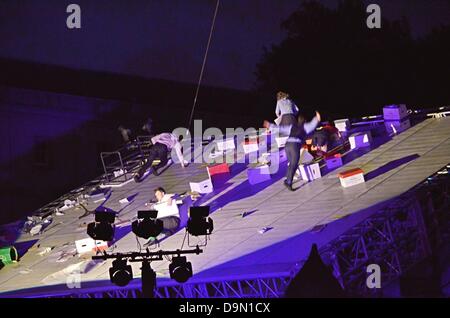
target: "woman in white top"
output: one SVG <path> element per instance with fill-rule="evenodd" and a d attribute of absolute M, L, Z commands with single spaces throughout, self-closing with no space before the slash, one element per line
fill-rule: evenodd
<path fill-rule="evenodd" d="M 298 107 L 289 99 L 289 95 L 286 93 L 281 91 L 277 93 L 276 115 L 279 119 L 281 116 L 281 121 L 277 124 L 280 126 L 286 126 L 295 124 L 297 121 L 296 117 L 299 111 Z"/>

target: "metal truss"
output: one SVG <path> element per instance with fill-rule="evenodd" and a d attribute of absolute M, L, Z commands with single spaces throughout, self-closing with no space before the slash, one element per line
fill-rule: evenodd
<path fill-rule="evenodd" d="M 431 255 L 432 251 L 439 248 L 443 244 L 448 241 L 448 235 L 450 219 L 450 180 L 448 175 L 439 179 L 437 175 L 411 191 L 397 198 L 394 202 L 362 222 L 322 248 L 320 252 L 325 262 L 332 266 L 334 274 L 348 293 L 354 296 L 377 296 L 380 290 L 366 288 L 367 265 L 376 264 L 380 266 L 383 283 L 387 285 L 421 261 Z"/>
<path fill-rule="evenodd" d="M 187 283 L 183 284 L 166 284 L 158 287 L 155 291 L 155 298 L 276 298 L 281 297 L 290 282 L 293 275 L 289 275 L 273 277 L 210 282 L 196 283 L 191 284 Z M 87 291 L 77 291 L 73 293 L 59 296 L 66 298 L 139 298 L 141 295 L 141 287 L 136 285 L 126 287 L 122 289 Z"/>
<path fill-rule="evenodd" d="M 290 276 L 286 276 L 282 277 L 259 278 L 228 281 L 222 281 L 192 284 L 187 284 L 175 286 L 169 286 L 158 288 L 156 295 L 161 298 L 194 298 L 277 298 L 282 296 L 286 287 L 290 281 Z"/>

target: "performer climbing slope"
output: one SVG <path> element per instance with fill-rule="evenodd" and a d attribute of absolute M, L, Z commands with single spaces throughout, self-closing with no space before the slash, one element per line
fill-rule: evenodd
<path fill-rule="evenodd" d="M 163 133 L 153 137 L 151 140 L 153 144 L 150 149 L 148 155 L 147 160 L 139 170 L 133 179 L 137 182 L 141 182 L 144 174 L 149 167 L 151 167 L 151 170 L 154 175 L 159 175 L 157 170 L 167 164 L 169 158 L 168 157 L 169 152 L 174 149 L 180 163 L 182 167 L 186 167 L 188 163 L 184 160 L 183 155 L 181 151 L 182 147 L 176 136 L 170 133 Z M 155 159 L 159 159 L 160 163 L 156 166 L 152 168 L 152 164 Z"/>

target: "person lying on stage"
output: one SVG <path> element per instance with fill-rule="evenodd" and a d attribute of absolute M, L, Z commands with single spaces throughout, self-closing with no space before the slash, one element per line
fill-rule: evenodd
<path fill-rule="evenodd" d="M 289 136 L 286 143 L 285 148 L 286 153 L 289 164 L 287 171 L 286 179 L 283 184 L 291 191 L 295 191 L 292 187 L 293 178 L 296 170 L 297 170 L 300 157 L 300 151 L 303 143 L 306 139 L 306 136 L 310 133 L 316 128 L 319 123 L 321 118 L 320 113 L 316 111 L 316 116 L 309 122 L 305 122 L 304 116 L 298 116 L 297 120 L 294 124 L 287 126 L 278 126 L 271 124 L 266 120 L 264 123 L 264 127 L 273 130 L 278 130 Z"/>
<path fill-rule="evenodd" d="M 321 156 L 325 155 L 329 150 L 334 148 L 339 145 L 341 138 L 339 131 L 333 126 L 329 124 L 323 126 L 316 129 L 313 134 L 311 139 L 311 151 L 313 155 L 317 156 Z"/>
<path fill-rule="evenodd" d="M 158 169 L 165 166 L 169 160 L 168 155 L 171 153 L 172 149 L 175 150 L 177 156 L 180 163 L 182 167 L 186 167 L 188 163 L 184 160 L 182 152 L 182 147 L 176 136 L 170 133 L 163 133 L 153 137 L 151 140 L 153 145 L 150 148 L 147 155 L 146 161 L 143 166 L 139 169 L 137 173 L 134 177 L 135 182 L 141 182 L 144 175 L 147 169 L 150 168 L 152 173 L 156 176 L 159 176 Z M 155 166 L 152 166 L 154 160 L 157 159 L 161 160 L 159 164 Z"/>
<path fill-rule="evenodd" d="M 156 202 L 151 205 L 151 209 L 158 211 L 157 219 L 160 219 L 163 223 L 163 229 L 162 233 L 158 237 L 158 241 L 173 234 L 179 230 L 180 226 L 180 216 L 179 209 L 177 204 L 177 200 L 174 199 L 174 194 L 167 194 L 164 188 L 158 186 L 154 191 Z M 148 246 L 152 244 L 157 238 L 151 237 L 147 243 L 143 246 Z"/>

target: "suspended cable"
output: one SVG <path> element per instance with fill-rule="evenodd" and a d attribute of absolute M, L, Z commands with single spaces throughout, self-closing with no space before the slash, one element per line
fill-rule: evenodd
<path fill-rule="evenodd" d="M 187 128 L 188 133 L 191 126 L 192 121 L 194 113 L 201 84 L 206 63 L 210 45 L 214 29 L 216 19 L 219 7 L 220 0 L 217 0 L 214 14 L 212 22 L 209 36 L 205 53 L 198 82 L 194 99 Z"/>

